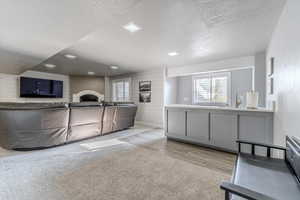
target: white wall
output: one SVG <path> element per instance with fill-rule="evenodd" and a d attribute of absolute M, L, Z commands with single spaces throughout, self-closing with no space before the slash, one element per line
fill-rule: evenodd
<path fill-rule="evenodd" d="M 269 63 L 271 57 L 275 57 L 274 90 L 274 95 L 267 95 L 267 101 L 275 100 L 277 103 L 277 108 L 275 113 L 274 126 L 274 143 L 279 144 L 284 144 L 285 135 L 292 135 L 300 137 L 300 125 L 299 121 L 300 115 L 300 28 L 299 24 L 300 14 L 300 0 L 288 0 L 280 18 L 277 26 L 273 34 L 267 53 L 267 62 Z"/>
<path fill-rule="evenodd" d="M 172 104 L 177 104 L 178 88 L 178 79 L 177 77 L 173 77 L 171 78 L 167 78 L 165 81 L 165 96 L 164 101 L 165 99 L 165 105 Z"/>
<path fill-rule="evenodd" d="M 248 69 L 236 70 L 232 71 L 231 74 L 231 104 L 234 108 L 236 105 L 236 95 L 241 95 L 243 96 L 242 105 L 240 105 L 246 107 L 246 93 L 252 90 L 253 82 L 253 69 L 249 68 Z"/>
<path fill-rule="evenodd" d="M 253 69 L 251 68 L 246 68 L 244 69 L 234 70 L 230 71 L 231 75 L 231 106 L 235 107 L 236 94 L 241 95 L 245 98 L 244 99 L 243 105 L 245 105 L 246 93 L 247 92 L 252 90 L 253 78 L 252 79 L 253 73 Z M 177 88 L 177 103 L 180 104 L 192 104 L 192 100 L 193 96 L 192 92 L 193 90 L 192 75 L 188 76 L 184 76 L 176 78 L 178 79 L 176 84 Z"/>
<path fill-rule="evenodd" d="M 118 79 L 131 78 L 131 101 L 138 105 L 138 109 L 136 119 L 137 122 L 141 124 L 149 125 L 157 127 L 163 127 L 163 117 L 164 95 L 164 69 L 157 69 L 143 72 L 124 75 L 109 78 L 111 82 L 114 80 Z M 151 98 L 151 103 L 139 103 L 139 81 L 151 81 L 152 85 L 151 86 L 152 91 Z"/>
<path fill-rule="evenodd" d="M 266 106 L 266 76 L 265 78 L 266 72 L 266 52 L 260 52 L 255 54 L 255 69 L 254 79 L 255 77 L 254 83 L 255 91 L 259 92 L 259 106 L 263 107 Z"/>
<path fill-rule="evenodd" d="M 111 101 L 111 90 L 110 92 L 111 88 L 110 83 L 110 78 L 106 76 L 105 77 L 104 81 L 105 79 L 105 91 L 104 95 L 105 97 L 105 101 Z"/>
<path fill-rule="evenodd" d="M 255 56 L 249 56 L 245 57 L 240 57 L 212 62 L 203 63 L 192 65 L 184 66 L 180 67 L 168 68 L 167 76 L 170 77 L 180 76 L 189 75 L 196 73 L 211 71 L 216 71 L 232 69 L 240 68 L 249 67 L 255 66 Z"/>
<path fill-rule="evenodd" d="M 134 74 L 131 76 L 132 80 L 132 99 L 138 106 L 138 110 L 136 120 L 141 122 L 145 124 L 154 125 L 154 126 L 163 127 L 163 117 L 164 95 L 164 69 L 156 69 L 158 70 L 153 70 Z M 139 103 L 139 81 L 148 81 L 146 80 L 150 80 L 152 84 L 151 87 L 152 91 L 151 98 L 151 103 Z"/>
<path fill-rule="evenodd" d="M 22 74 L 18 75 L 2 74 L 0 74 L 0 102 L 69 102 L 70 98 L 69 85 L 69 76 L 62 75 L 56 74 L 46 73 L 34 71 L 27 71 Z M 28 77 L 39 78 L 47 79 L 60 80 L 64 82 L 63 87 L 63 98 L 20 98 L 19 95 L 19 80 L 20 76 L 24 76 Z"/>
<path fill-rule="evenodd" d="M 167 76 L 170 77 L 182 76 L 186 75 L 186 76 L 203 72 L 221 71 L 224 70 L 226 71 L 231 70 L 236 70 L 248 67 L 254 67 L 254 79 L 253 86 L 260 96 L 259 101 L 259 106 L 264 107 L 267 105 L 265 100 L 266 94 L 266 76 L 265 78 L 266 70 L 266 65 L 265 61 L 266 57 L 266 52 L 259 52 L 252 56 L 240 57 L 212 62 L 202 63 L 193 65 L 185 66 L 180 67 L 168 68 Z"/>
<path fill-rule="evenodd" d="M 177 77 L 178 81 L 177 86 L 177 103 L 180 104 L 192 104 L 193 102 L 193 82 L 191 74 L 190 76 L 187 76 Z"/>

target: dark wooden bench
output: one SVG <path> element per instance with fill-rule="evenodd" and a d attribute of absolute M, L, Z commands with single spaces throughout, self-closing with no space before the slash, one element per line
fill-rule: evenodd
<path fill-rule="evenodd" d="M 238 156 L 233 174 L 232 181 L 230 182 L 223 182 L 220 187 L 225 191 L 225 200 L 235 199 L 262 200 L 300 200 L 300 157 L 300 140 L 294 137 L 286 136 L 286 147 L 279 146 L 260 143 L 255 143 L 250 141 L 240 140 L 237 141 L 238 145 Z M 256 147 L 263 147 L 267 149 L 266 156 L 261 156 L 256 154 Z M 283 159 L 272 157 L 272 151 L 275 150 L 283 151 Z M 245 153 L 241 152 L 241 145 L 251 145 L 251 153 Z"/>

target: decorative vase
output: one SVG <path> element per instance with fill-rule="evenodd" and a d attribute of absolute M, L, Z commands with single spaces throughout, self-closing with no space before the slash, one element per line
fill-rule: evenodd
<path fill-rule="evenodd" d="M 250 91 L 252 92 L 247 92 L 246 99 L 247 105 L 246 107 L 250 109 L 257 109 L 258 107 L 259 93 L 254 91 Z"/>

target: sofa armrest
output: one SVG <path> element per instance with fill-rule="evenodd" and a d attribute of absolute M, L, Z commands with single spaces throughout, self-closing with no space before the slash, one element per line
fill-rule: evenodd
<path fill-rule="evenodd" d="M 249 200 L 276 200 L 273 198 L 265 195 L 251 190 L 234 184 L 232 183 L 227 182 L 223 182 L 220 187 L 221 189 L 225 190 L 225 200 L 230 200 L 230 194 L 234 194 Z"/>
<path fill-rule="evenodd" d="M 268 144 L 264 143 L 254 142 L 246 140 L 238 140 L 236 141 L 238 144 L 238 152 L 241 152 L 241 144 L 247 144 L 251 145 L 252 149 L 252 153 L 254 156 L 255 152 L 255 146 L 266 147 L 267 149 L 267 156 L 270 157 L 271 155 L 271 149 L 275 149 L 284 151 L 284 152 L 286 151 L 286 147 L 284 147 L 276 145 Z"/>

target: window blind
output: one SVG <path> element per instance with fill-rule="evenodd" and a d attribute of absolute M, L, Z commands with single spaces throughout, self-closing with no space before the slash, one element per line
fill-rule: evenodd
<path fill-rule="evenodd" d="M 130 87 L 129 89 L 130 83 L 129 85 L 129 80 L 115 80 L 117 81 L 113 81 L 112 85 L 113 101 L 129 101 L 130 97 L 130 92 L 129 94 Z"/>
<path fill-rule="evenodd" d="M 194 103 L 195 104 L 199 104 L 203 103 L 208 104 L 229 104 L 230 102 L 229 95 L 230 97 L 230 87 L 229 89 L 230 83 L 229 85 L 230 78 L 230 74 L 229 72 L 227 73 L 214 73 L 198 76 L 193 77 L 194 91 L 193 97 Z"/>
<path fill-rule="evenodd" d="M 212 97 L 211 101 L 215 103 L 222 103 L 226 104 L 228 101 L 228 81 L 228 77 L 226 76 L 221 76 L 219 77 L 212 77 Z"/>
<path fill-rule="evenodd" d="M 206 102 L 210 102 L 211 96 L 210 98 L 211 81 L 209 77 L 200 77 L 194 80 L 194 102 L 197 103 Z"/>

